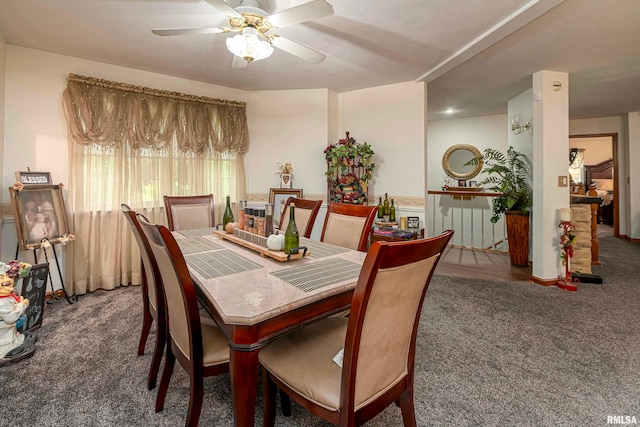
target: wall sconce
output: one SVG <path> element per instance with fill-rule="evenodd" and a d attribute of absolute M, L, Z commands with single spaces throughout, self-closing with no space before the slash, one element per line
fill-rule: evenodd
<path fill-rule="evenodd" d="M 512 119 L 512 125 L 511 129 L 513 133 L 517 135 L 522 133 L 529 129 L 530 129 L 530 122 L 525 122 L 522 124 L 519 123 L 518 118 L 517 116 L 513 121 Z"/>

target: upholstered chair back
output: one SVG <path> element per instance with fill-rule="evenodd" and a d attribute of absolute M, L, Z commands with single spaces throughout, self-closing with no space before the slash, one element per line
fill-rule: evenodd
<path fill-rule="evenodd" d="M 179 277 L 177 271 L 176 264 L 183 264 L 183 271 L 187 271 L 186 263 L 172 234 L 166 227 L 151 224 L 138 214 L 138 220 L 143 231 L 147 238 L 158 267 L 161 278 L 166 301 L 169 333 L 184 357 L 189 360 L 193 357 L 192 353 L 192 339 L 194 344 L 200 343 L 200 353 L 202 349 L 201 326 L 199 320 L 199 309 L 195 298 L 186 298 L 185 293 L 195 294 L 191 280 Z"/>
<path fill-rule="evenodd" d="M 214 208 L 213 195 L 194 196 L 164 196 L 164 200 L 167 219 L 169 229 L 173 231 L 214 227 L 215 225 Z"/>
<path fill-rule="evenodd" d="M 322 234 L 321 241 L 359 251 L 366 252 L 368 247 L 369 239 L 377 211 L 377 206 L 351 205 L 331 202 L 328 208 Z"/>
<path fill-rule="evenodd" d="M 295 221 L 300 235 L 309 238 L 311 235 L 315 222 L 318 213 L 322 203 L 321 201 L 301 199 L 290 197 L 286 202 L 281 216 L 279 228 L 282 232 L 286 231 L 289 222 L 290 212 L 290 203 L 294 203 L 295 209 Z"/>

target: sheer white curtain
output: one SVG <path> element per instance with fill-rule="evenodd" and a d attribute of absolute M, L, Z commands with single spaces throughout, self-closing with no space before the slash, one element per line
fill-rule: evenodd
<path fill-rule="evenodd" d="M 68 194 L 72 232 L 77 236 L 67 253 L 67 282 L 76 294 L 141 282 L 140 258 L 137 246 L 120 210 L 120 204 L 125 203 L 135 210 L 144 213 L 151 222 L 166 223 L 163 202 L 163 195 L 213 194 L 216 202 L 216 218 L 221 220 L 226 193 L 235 201 L 245 197 L 245 181 L 242 157 L 249 147 L 244 103 L 192 96 L 122 84 L 88 77 L 70 75 L 64 97 L 64 104 L 69 130 L 69 152 L 71 176 Z"/>

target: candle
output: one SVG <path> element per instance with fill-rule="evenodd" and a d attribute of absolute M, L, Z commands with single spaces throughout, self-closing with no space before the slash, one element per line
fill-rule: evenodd
<path fill-rule="evenodd" d="M 561 221 L 570 222 L 571 216 L 571 212 L 570 208 L 561 208 L 560 211 L 560 217 Z"/>

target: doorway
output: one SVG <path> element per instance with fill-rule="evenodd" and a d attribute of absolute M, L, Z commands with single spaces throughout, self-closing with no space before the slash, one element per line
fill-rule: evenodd
<path fill-rule="evenodd" d="M 600 171 L 591 176 L 589 172 L 585 172 L 585 179 L 592 181 L 594 176 L 601 188 L 601 192 L 608 192 L 606 203 L 607 202 L 613 205 L 611 211 L 613 234 L 616 238 L 620 236 L 619 227 L 619 215 L 620 197 L 618 179 L 618 165 L 617 142 L 618 137 L 617 133 L 609 133 L 605 134 L 570 135 L 569 140 L 570 149 L 584 149 L 584 166 L 586 171 Z M 611 187 L 607 187 L 609 174 L 610 173 Z M 587 188 L 591 182 L 585 182 Z M 608 208 L 603 210 L 608 213 Z M 610 171 L 607 170 L 610 164 Z M 602 173 L 602 175 L 597 175 L 597 173 Z"/>

